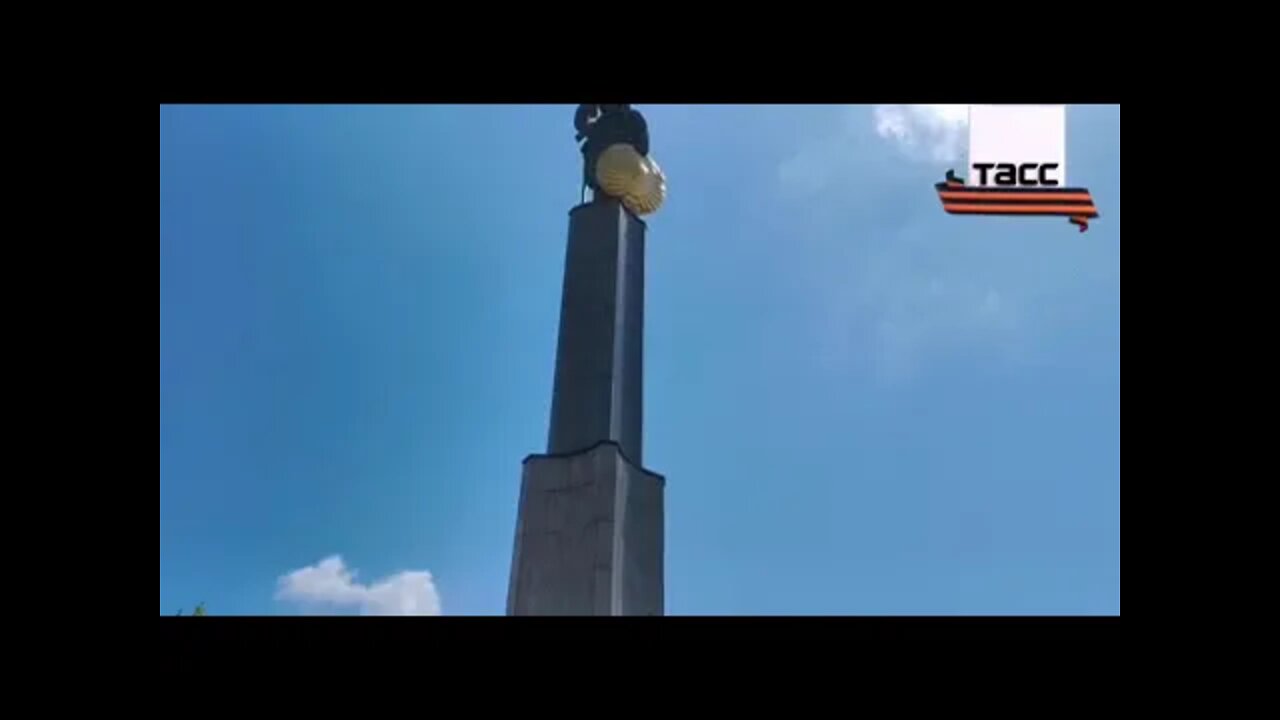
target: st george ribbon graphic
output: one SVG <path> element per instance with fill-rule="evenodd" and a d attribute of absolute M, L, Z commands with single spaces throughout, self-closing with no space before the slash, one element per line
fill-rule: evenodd
<path fill-rule="evenodd" d="M 1088 220 L 1100 217 L 1089 190 L 1082 188 L 1034 187 L 985 187 L 965 185 L 964 180 L 956 177 L 953 170 L 947 170 L 945 181 L 934 184 L 946 213 L 966 215 L 1045 216 L 1065 216 L 1083 232 L 1088 229 Z"/>

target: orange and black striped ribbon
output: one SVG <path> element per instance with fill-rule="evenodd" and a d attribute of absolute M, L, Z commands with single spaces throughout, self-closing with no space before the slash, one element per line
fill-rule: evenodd
<path fill-rule="evenodd" d="M 1088 229 L 1088 220 L 1099 216 L 1089 191 L 1082 188 L 999 188 L 966 186 L 962 179 L 956 178 L 953 171 L 948 171 L 946 181 L 935 184 L 945 211 L 952 214 L 989 215 L 1065 216 L 1083 232 Z"/>

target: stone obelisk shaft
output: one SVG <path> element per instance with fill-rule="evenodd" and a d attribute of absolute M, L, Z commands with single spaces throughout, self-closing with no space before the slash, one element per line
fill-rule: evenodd
<path fill-rule="evenodd" d="M 663 478 L 642 467 L 644 271 L 646 225 L 614 199 L 603 197 L 571 210 L 547 453 L 525 459 L 508 602 L 508 614 L 655 615 L 663 614 Z"/>

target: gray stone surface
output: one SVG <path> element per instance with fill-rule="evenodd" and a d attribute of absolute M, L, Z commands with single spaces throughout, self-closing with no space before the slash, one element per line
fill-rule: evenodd
<path fill-rule="evenodd" d="M 615 200 L 603 197 L 571 210 L 547 454 L 531 456 L 524 463 L 507 611 L 514 615 L 663 615 L 664 478 L 642 469 L 644 256 L 645 225 Z"/>
<path fill-rule="evenodd" d="M 614 442 L 603 442 L 584 451 L 566 456 L 536 455 L 525 459 L 508 603 L 508 615 L 662 615 L 664 610 L 664 478 L 632 464 Z"/>
<path fill-rule="evenodd" d="M 547 453 L 564 454 L 581 451 L 605 440 L 618 443 L 627 457 L 642 466 L 644 261 L 645 225 L 614 199 L 604 198 L 575 207 L 570 216 Z"/>

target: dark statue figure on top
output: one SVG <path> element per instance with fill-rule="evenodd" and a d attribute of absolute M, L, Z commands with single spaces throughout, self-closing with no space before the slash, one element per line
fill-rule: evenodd
<path fill-rule="evenodd" d="M 649 135 L 646 121 L 641 113 L 631 108 L 630 104 L 580 104 L 575 112 L 574 125 L 576 131 L 575 140 L 581 142 L 585 140 L 581 147 L 584 159 L 584 196 L 586 187 L 590 187 L 595 194 L 600 192 L 593 170 L 601 152 L 612 145 L 623 143 L 632 145 L 638 153 L 647 157 L 649 153 Z"/>

